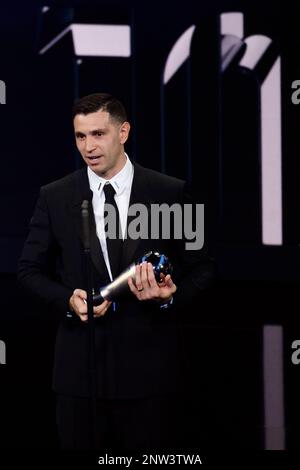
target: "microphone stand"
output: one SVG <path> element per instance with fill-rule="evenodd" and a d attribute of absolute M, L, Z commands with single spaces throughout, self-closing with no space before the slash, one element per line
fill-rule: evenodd
<path fill-rule="evenodd" d="M 90 432 L 92 448 L 97 449 L 97 442 L 96 438 L 97 434 L 97 392 L 96 369 L 96 359 L 95 336 L 95 321 L 93 311 L 93 283 L 92 268 L 90 252 L 90 236 L 89 213 L 89 200 L 83 200 L 81 207 L 84 251 L 85 265 L 87 299 L 88 327 L 89 340 L 88 343 L 88 365 L 90 392 Z"/>

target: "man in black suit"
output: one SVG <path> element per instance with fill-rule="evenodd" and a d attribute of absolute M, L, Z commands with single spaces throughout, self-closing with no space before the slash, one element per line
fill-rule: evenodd
<path fill-rule="evenodd" d="M 212 265 L 203 250 L 187 251 L 184 245 L 185 240 L 144 237 L 133 239 L 124 235 L 130 219 L 127 209 L 137 202 L 147 208 L 154 204 L 185 204 L 185 182 L 133 164 L 123 150 L 130 128 L 123 105 L 111 95 L 97 93 L 81 98 L 74 106 L 74 128 L 77 147 L 87 166 L 41 188 L 40 195 L 30 225 L 30 230 L 19 264 L 19 280 L 25 288 L 61 317 L 56 343 L 53 386 L 57 396 L 57 421 L 59 434 L 63 448 L 76 449 L 89 448 L 89 398 L 87 305 L 86 280 L 84 274 L 81 217 L 81 203 L 86 199 L 92 202 L 93 209 L 90 214 L 91 251 L 94 290 L 107 284 L 131 263 L 150 250 L 167 254 L 174 265 L 174 279 L 169 275 L 159 284 L 155 281 L 152 265 L 145 263 L 136 267 L 136 280 L 129 279 L 129 291 L 113 304 L 107 301 L 94 308 L 95 325 L 97 406 L 97 442 L 99 447 L 114 446 L 119 449 L 159 448 L 176 443 L 171 438 L 176 412 L 174 399 L 179 378 L 178 312 L 207 287 L 212 279 Z M 116 262 L 105 236 L 104 206 L 110 197 L 116 204 L 123 240 Z"/>

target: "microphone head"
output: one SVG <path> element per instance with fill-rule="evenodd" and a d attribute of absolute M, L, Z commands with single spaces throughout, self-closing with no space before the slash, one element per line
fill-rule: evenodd
<path fill-rule="evenodd" d="M 81 203 L 81 208 L 82 210 L 86 209 L 87 210 L 89 205 L 89 201 L 87 200 L 83 200 L 82 205 Z"/>

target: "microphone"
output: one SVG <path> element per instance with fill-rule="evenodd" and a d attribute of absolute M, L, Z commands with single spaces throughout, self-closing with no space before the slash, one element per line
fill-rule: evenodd
<path fill-rule="evenodd" d="M 87 200 L 83 200 L 81 207 L 82 224 L 83 236 L 83 242 L 85 254 L 86 253 L 90 251 L 90 243 L 89 222 L 89 201 Z"/>
<path fill-rule="evenodd" d="M 136 261 L 132 263 L 129 267 L 118 276 L 109 284 L 99 289 L 99 293 L 93 296 L 93 305 L 99 305 L 105 300 L 114 301 L 118 296 L 124 292 L 129 289 L 128 284 L 128 278 L 131 277 L 135 282 L 135 266 L 145 261 L 149 262 L 153 265 L 153 269 L 155 278 L 158 283 L 162 281 L 161 274 L 165 275 L 172 274 L 173 268 L 167 256 L 156 251 L 149 251 Z"/>

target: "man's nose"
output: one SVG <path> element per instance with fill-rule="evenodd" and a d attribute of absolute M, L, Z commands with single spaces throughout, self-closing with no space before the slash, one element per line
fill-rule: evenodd
<path fill-rule="evenodd" d="M 89 153 L 94 151 L 96 147 L 96 143 L 95 139 L 91 136 L 87 136 L 86 141 L 86 151 L 89 152 Z"/>

